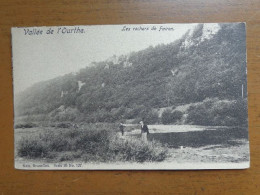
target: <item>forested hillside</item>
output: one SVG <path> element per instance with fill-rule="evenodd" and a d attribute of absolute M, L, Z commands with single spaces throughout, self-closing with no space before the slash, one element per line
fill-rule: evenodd
<path fill-rule="evenodd" d="M 106 61 L 92 63 L 91 67 L 87 65 L 76 74 L 70 74 L 47 81 L 38 83 L 29 88 L 15 97 L 15 117 L 35 121 L 40 120 L 61 121 L 92 122 L 112 122 L 130 120 L 136 121 L 143 117 L 149 123 L 162 122 L 156 110 L 167 107 L 169 108 L 163 116 L 167 119 L 165 123 L 173 123 L 177 122 L 208 125 L 218 125 L 222 121 L 221 125 L 229 125 L 246 124 L 247 116 L 246 50 L 245 31 L 243 22 L 233 24 L 216 24 L 214 29 L 207 28 L 207 24 L 198 24 L 195 29 L 189 31 L 180 39 L 172 43 L 149 48 L 122 56 L 114 56 Z M 191 103 L 192 106 L 179 114 L 177 119 L 175 107 Z M 205 116 L 213 116 L 205 121 Z"/>

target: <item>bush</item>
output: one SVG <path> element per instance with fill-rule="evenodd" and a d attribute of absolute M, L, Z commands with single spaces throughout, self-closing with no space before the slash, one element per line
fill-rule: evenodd
<path fill-rule="evenodd" d="M 145 123 L 150 124 L 154 124 L 158 122 L 159 120 L 158 114 L 155 110 L 154 112 L 151 108 L 140 107 L 139 113 L 135 116 L 135 119 L 140 119 L 144 121 Z M 140 123 L 140 120 L 139 121 Z"/>
<path fill-rule="evenodd" d="M 80 136 L 76 139 L 75 144 L 76 148 L 88 153 L 93 154 L 101 152 L 105 152 L 104 149 L 108 143 L 109 141 L 110 134 L 109 132 L 104 130 L 99 130 L 101 131 L 88 131 L 82 132 Z"/>
<path fill-rule="evenodd" d="M 149 124 L 154 124 L 158 122 L 159 121 L 159 117 L 157 112 L 153 111 L 149 111 L 151 112 L 148 112 L 144 118 L 143 118 L 146 123 Z"/>
<path fill-rule="evenodd" d="M 114 137 L 109 146 L 110 153 L 114 154 L 115 157 L 117 161 L 132 161 L 136 162 L 155 161 L 163 161 L 167 156 L 168 151 L 163 147 L 162 146 L 159 142 L 153 141 L 147 143 L 143 143 L 143 141 L 139 139 L 133 137 L 126 140 L 123 140 L 117 137 Z"/>
<path fill-rule="evenodd" d="M 161 118 L 161 120 L 163 124 L 167 124 L 171 123 L 171 110 L 167 109 L 164 111 L 163 112 Z"/>
<path fill-rule="evenodd" d="M 23 157 L 32 158 L 43 157 L 47 155 L 48 151 L 48 147 L 44 141 L 38 139 L 38 137 L 23 137 L 18 143 L 18 156 Z"/>
<path fill-rule="evenodd" d="M 190 107 L 188 111 L 188 113 L 187 122 L 198 125 L 209 125 L 226 126 L 243 125 L 247 125 L 247 101 L 245 100 L 220 100 L 216 98 L 212 99 L 205 99 L 202 103 L 195 106 Z"/>
<path fill-rule="evenodd" d="M 161 119 L 163 124 L 171 124 L 175 123 L 182 118 L 183 114 L 181 111 L 177 111 L 171 112 L 171 110 L 170 109 L 166 109 L 162 114 L 162 115 Z"/>
<path fill-rule="evenodd" d="M 182 118 L 183 114 L 182 112 L 177 110 L 178 111 L 174 111 L 172 114 L 173 123 L 174 122 L 176 122 Z"/>

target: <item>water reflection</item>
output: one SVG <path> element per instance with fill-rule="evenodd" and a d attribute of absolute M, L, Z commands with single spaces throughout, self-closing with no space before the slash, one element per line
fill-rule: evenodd
<path fill-rule="evenodd" d="M 232 128 L 221 128 L 213 131 L 211 130 L 198 131 L 184 132 L 180 132 L 158 133 L 153 133 L 149 134 L 148 138 L 149 140 L 153 140 L 153 139 L 161 142 L 169 147 L 175 148 L 179 148 L 180 146 L 187 147 L 200 147 L 212 145 L 223 145 L 223 147 L 230 146 L 240 145 L 241 143 L 241 139 L 249 140 L 248 139 L 248 134 L 247 127 L 236 127 Z M 141 136 L 139 135 L 132 135 L 135 136 Z"/>

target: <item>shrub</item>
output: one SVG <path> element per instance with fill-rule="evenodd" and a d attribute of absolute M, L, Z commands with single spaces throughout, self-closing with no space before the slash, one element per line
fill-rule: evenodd
<path fill-rule="evenodd" d="M 57 132 L 51 131 L 46 130 L 46 132 L 38 134 L 39 135 L 23 137 L 18 143 L 17 148 L 18 152 L 18 156 L 31 158 L 44 157 L 49 157 L 55 155 L 49 153 L 55 152 L 59 152 L 68 150 L 72 150 L 74 145 L 73 140 L 69 138 L 66 139 L 63 132 L 57 130 Z"/>
<path fill-rule="evenodd" d="M 38 139 L 38 137 L 23 137 L 18 143 L 18 156 L 23 157 L 33 158 L 42 157 L 46 156 L 49 151 L 48 152 L 48 148 L 46 144 L 46 143 Z"/>
<path fill-rule="evenodd" d="M 64 139 L 64 137 L 63 136 L 59 136 L 55 135 L 51 140 L 50 138 L 50 143 L 48 143 L 48 147 L 51 151 L 55 151 L 60 152 L 66 150 L 71 150 L 72 145 L 69 143 L 70 139 Z"/>
<path fill-rule="evenodd" d="M 216 98 L 212 99 L 205 99 L 202 103 L 195 106 L 190 107 L 188 111 L 188 113 L 187 122 L 198 125 L 219 125 L 226 126 L 243 125 L 247 125 L 247 101 L 245 100 L 220 100 Z"/>
<path fill-rule="evenodd" d="M 139 123 L 141 119 L 142 120 L 146 122 L 144 123 L 150 124 L 154 124 L 158 122 L 159 120 L 158 114 L 157 112 L 152 110 L 151 108 L 139 107 L 140 109 L 138 113 L 135 117 L 135 119 L 139 120 Z"/>
<path fill-rule="evenodd" d="M 172 114 L 173 123 L 174 122 L 176 122 L 182 118 L 183 114 L 182 112 L 177 110 L 178 111 L 174 111 Z"/>
<path fill-rule="evenodd" d="M 163 124 L 167 124 L 171 123 L 171 110 L 167 109 L 164 111 L 163 112 L 161 118 Z"/>
<path fill-rule="evenodd" d="M 126 108 L 122 106 L 118 108 L 115 108 L 111 109 L 111 113 L 113 116 L 115 118 L 120 120 L 120 119 L 124 118 L 124 116 L 126 112 Z"/>
<path fill-rule="evenodd" d="M 80 136 L 79 135 L 75 142 L 75 145 L 77 149 L 81 149 L 82 151 L 87 152 L 93 154 L 100 151 L 103 147 L 107 145 L 109 141 L 109 132 L 104 130 L 99 130 L 101 131 L 88 131 L 82 132 Z"/>
<path fill-rule="evenodd" d="M 181 111 L 177 111 L 171 112 L 171 110 L 170 109 L 166 109 L 162 114 L 162 115 L 161 119 L 163 124 L 171 124 L 175 123 L 182 118 L 183 114 Z"/>
<path fill-rule="evenodd" d="M 158 122 L 159 121 L 159 117 L 157 112 L 153 111 L 149 111 L 151 112 L 148 112 L 144 118 L 144 121 L 148 124 L 154 124 Z"/>
<path fill-rule="evenodd" d="M 133 161 L 137 162 L 152 161 L 162 161 L 167 157 L 167 153 L 168 153 L 167 149 L 163 147 L 162 146 L 159 142 L 153 141 L 146 143 L 145 143 L 141 140 L 133 137 L 126 140 L 123 140 L 117 137 L 114 137 L 109 146 L 110 153 L 114 154 L 115 157 L 117 161 Z"/>

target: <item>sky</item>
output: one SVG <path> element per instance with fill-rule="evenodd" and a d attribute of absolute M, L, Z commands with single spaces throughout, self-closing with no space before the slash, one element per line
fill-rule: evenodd
<path fill-rule="evenodd" d="M 50 79 L 73 72 L 76 72 L 94 62 L 104 61 L 114 55 L 118 56 L 128 54 L 134 51 L 138 51 L 146 48 L 150 46 L 155 46 L 163 43 L 165 44 L 170 43 L 178 39 L 190 29 L 194 28 L 197 24 L 151 24 L 143 25 L 138 24 L 134 25 L 105 25 L 83 26 L 75 26 L 83 29 L 84 33 L 66 33 L 68 29 L 75 29 L 71 26 L 61 27 L 40 27 L 18 28 L 12 28 L 12 45 L 13 67 L 13 73 L 14 93 L 16 94 L 24 90 L 34 84 L 38 82 Z M 42 31 L 42 34 L 32 35 L 26 34 L 27 30 L 32 31 Z M 142 31 L 140 30 L 134 31 L 135 26 L 137 28 L 148 28 L 149 30 Z M 51 28 L 54 34 L 45 34 Z M 154 25 L 157 30 L 150 30 Z M 130 30 L 124 31 L 124 26 Z M 162 26 L 165 30 L 160 30 Z"/>

